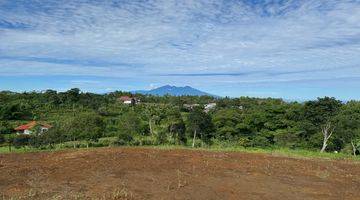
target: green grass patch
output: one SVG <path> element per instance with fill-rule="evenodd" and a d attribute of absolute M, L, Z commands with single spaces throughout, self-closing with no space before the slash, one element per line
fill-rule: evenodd
<path fill-rule="evenodd" d="M 162 145 L 154 146 L 156 145 L 142 146 L 135 146 L 126 145 L 122 146 L 118 146 L 116 147 L 137 148 L 146 148 L 153 149 L 172 150 L 176 149 L 185 150 L 191 150 L 196 151 L 201 150 L 201 151 L 224 152 L 234 152 L 251 153 L 255 153 L 268 154 L 274 156 L 286 157 L 306 159 L 314 159 L 337 160 L 341 160 L 360 161 L 360 156 L 353 156 L 348 154 L 338 153 L 322 153 L 315 151 L 306 150 L 298 149 L 276 148 L 267 148 L 269 149 L 261 148 L 256 148 L 234 147 L 225 147 L 217 146 L 203 147 L 193 148 L 189 146 L 173 145 Z M 68 149 L 72 149 L 73 144 L 68 144 L 56 145 L 55 148 L 44 149 L 32 148 L 27 146 L 19 148 L 12 147 L 11 152 L 7 146 L 0 147 L 0 153 L 24 153 L 45 151 L 54 151 Z M 82 149 L 86 148 L 84 142 L 85 141 L 77 141 L 77 149 Z M 97 148 L 95 145 L 89 148 L 90 149 Z M 106 139 L 112 139 L 111 137 Z"/>
<path fill-rule="evenodd" d="M 8 146 L 0 146 L 0 153 L 21 153 L 34 152 L 41 151 L 40 149 L 28 147 L 27 146 L 18 148 L 12 147 L 11 148 L 11 152 Z"/>
<path fill-rule="evenodd" d="M 200 150 L 204 151 L 221 152 L 230 152 L 253 153 L 257 153 L 268 154 L 274 156 L 286 157 L 297 158 L 308 159 L 306 158 L 313 159 L 336 160 L 343 160 L 360 161 L 360 156 L 353 156 L 348 154 L 338 153 L 322 153 L 314 151 L 297 149 L 299 150 L 280 148 L 272 149 L 256 148 L 234 147 L 222 147 L 214 146 L 203 148 L 204 147 L 197 148 L 193 148 L 184 146 L 164 145 L 158 146 L 149 146 L 149 148 L 162 149 L 167 150 L 178 149 L 195 150 L 193 151 Z"/>
<path fill-rule="evenodd" d="M 352 160 L 356 160 L 360 161 L 360 157 L 358 156 L 353 156 L 348 154 L 338 153 L 321 153 L 318 151 L 314 151 L 298 149 L 276 148 L 263 149 L 261 148 L 255 148 L 233 147 L 221 148 L 217 147 L 211 147 L 210 150 L 221 151 L 239 152 L 254 153 L 261 153 L 270 154 L 276 156 L 282 156 L 300 158 L 314 158 L 327 159 Z"/>

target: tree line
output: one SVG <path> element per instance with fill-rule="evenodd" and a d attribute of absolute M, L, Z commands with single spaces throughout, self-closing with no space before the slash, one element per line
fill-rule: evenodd
<path fill-rule="evenodd" d="M 195 147 L 217 145 L 270 148 L 275 147 L 282 147 L 294 149 L 305 149 L 321 151 L 335 151 L 349 153 L 357 155 L 360 149 L 360 102 L 356 101 L 342 102 L 332 97 L 325 97 L 303 102 L 288 102 L 281 99 L 240 97 L 241 98 L 217 98 L 209 96 L 157 96 L 134 94 L 118 91 L 106 94 L 96 94 L 83 92 L 75 88 L 64 92 L 53 91 L 16 93 L 7 91 L 0 92 L 0 144 L 5 145 L 20 146 L 51 147 L 57 144 L 70 143 L 76 147 L 78 141 L 82 141 L 87 145 L 100 145 L 110 141 L 115 145 L 156 145 L 167 144 L 186 145 Z M 48 131 L 42 134 L 34 128 L 34 134 L 28 136 L 14 134 L 13 128 L 31 120 L 44 121 L 54 126 Z M 141 100 L 140 104 L 132 105 L 125 105 L 118 101 L 119 97 L 124 95 L 133 96 Z M 205 112 L 204 107 L 208 103 L 216 103 L 216 107 Z M 185 105 L 195 105 L 190 107 Z"/>

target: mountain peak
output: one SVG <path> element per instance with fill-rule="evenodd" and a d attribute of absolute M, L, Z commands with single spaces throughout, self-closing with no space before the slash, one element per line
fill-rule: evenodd
<path fill-rule="evenodd" d="M 166 85 L 150 90 L 145 90 L 134 91 L 134 93 L 147 94 L 161 96 L 167 95 L 176 96 L 187 96 L 185 95 L 192 96 L 216 96 L 210 94 L 191 87 L 189 86 L 180 87 L 168 85 Z"/>

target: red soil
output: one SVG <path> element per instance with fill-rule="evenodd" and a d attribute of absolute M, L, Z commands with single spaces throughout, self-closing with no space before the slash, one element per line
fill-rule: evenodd
<path fill-rule="evenodd" d="M 290 158 L 265 154 L 259 154 L 179 150 L 161 150 L 149 148 L 100 148 L 87 150 L 74 150 L 19 154 L 0 154 L 0 199 L 133 199 L 251 199 L 301 200 L 310 199 L 360 199 L 360 164 L 355 162 Z"/>

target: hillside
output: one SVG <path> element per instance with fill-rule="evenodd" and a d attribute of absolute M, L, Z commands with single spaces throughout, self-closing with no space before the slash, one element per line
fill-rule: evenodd
<path fill-rule="evenodd" d="M 216 96 L 191 87 L 189 86 L 181 87 L 166 85 L 155 89 L 149 90 L 143 90 L 133 91 L 133 93 L 137 93 L 150 95 L 165 96 L 163 95 L 180 96 L 187 96 L 185 95 L 192 96 Z"/>

